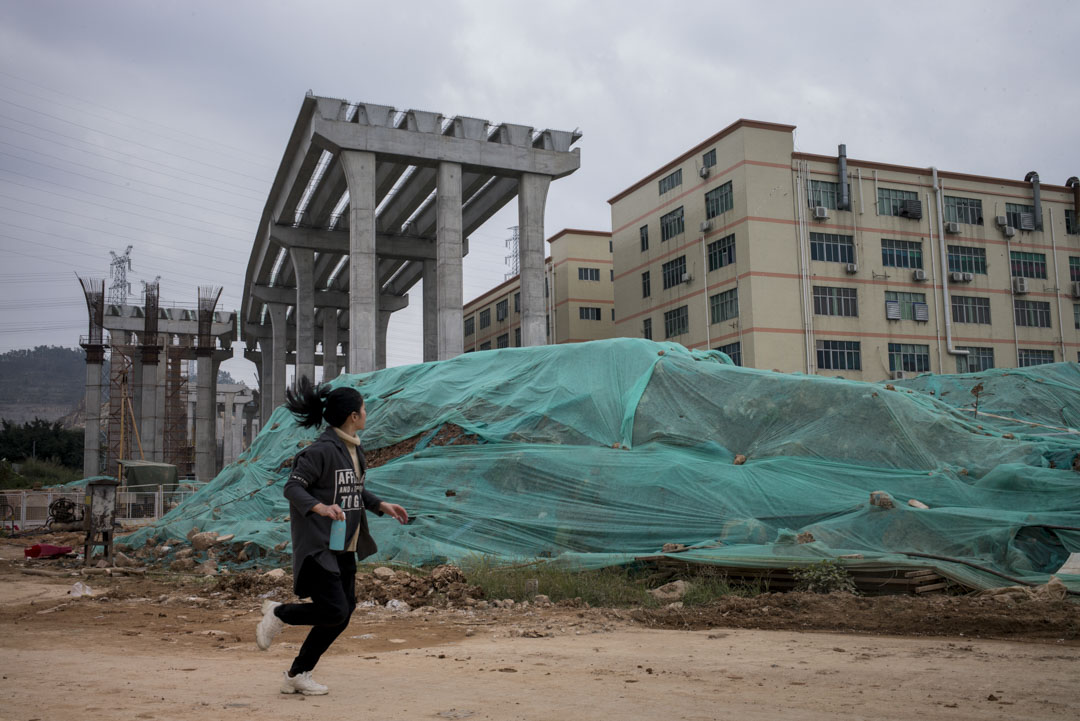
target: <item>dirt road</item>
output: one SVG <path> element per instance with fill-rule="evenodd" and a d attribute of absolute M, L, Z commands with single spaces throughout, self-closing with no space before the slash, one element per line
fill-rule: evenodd
<path fill-rule="evenodd" d="M 647 628 L 626 611 L 561 608 L 426 610 L 396 613 L 380 608 L 359 608 L 348 630 L 319 665 L 315 677 L 332 688 L 326 697 L 284 696 L 278 692 L 279 679 L 303 637 L 303 629 L 287 629 L 268 652 L 257 651 L 253 639 L 258 598 L 231 598 L 210 586 L 177 588 L 141 579 L 90 579 L 98 596 L 74 599 L 65 594 L 76 579 L 22 575 L 20 562 L 0 561 L 0 718 L 16 721 L 163 719 L 202 721 L 231 718 L 348 720 L 433 719 L 782 719 L 1068 719 L 1080 716 L 1080 644 L 1045 633 L 1037 640 L 1009 641 L 951 637 L 916 638 L 716 627 L 690 631 Z"/>

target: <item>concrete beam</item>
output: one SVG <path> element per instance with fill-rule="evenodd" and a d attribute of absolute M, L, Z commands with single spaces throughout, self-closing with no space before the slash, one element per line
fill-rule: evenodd
<path fill-rule="evenodd" d="M 492 140 L 477 140 L 344 122 L 324 117 L 313 117 L 312 122 L 312 143 L 333 153 L 349 150 L 372 152 L 399 162 L 435 166 L 442 161 L 460 164 L 467 171 L 503 175 L 531 173 L 557 178 L 570 174 L 580 167 L 579 148 L 566 152 L 529 147 L 530 138 L 513 130 L 523 127 L 504 124 Z"/>
<path fill-rule="evenodd" d="M 334 231 L 276 226 L 271 231 L 271 238 L 285 247 L 292 249 L 309 249 L 324 254 L 346 255 L 349 251 L 349 231 Z M 386 233 L 379 233 L 376 237 L 376 254 L 381 258 L 393 258 L 411 260 L 433 259 L 435 255 L 434 243 L 430 238 Z"/>
<path fill-rule="evenodd" d="M 268 304 L 273 303 L 292 305 L 296 304 L 296 288 L 280 286 L 269 287 L 260 285 L 252 286 L 252 294 L 256 299 Z M 313 308 L 320 308 L 325 307 L 342 308 L 348 307 L 348 294 L 340 291 L 313 291 Z"/>

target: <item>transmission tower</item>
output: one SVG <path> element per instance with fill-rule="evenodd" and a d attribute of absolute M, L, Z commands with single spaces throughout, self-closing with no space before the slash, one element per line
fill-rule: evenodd
<path fill-rule="evenodd" d="M 504 259 L 508 269 L 504 276 L 505 281 L 520 274 L 519 235 L 519 226 L 512 226 L 508 228 L 511 232 L 511 237 L 505 240 L 505 246 L 510 252 Z"/>
<path fill-rule="evenodd" d="M 109 288 L 108 303 L 112 305 L 124 305 L 128 295 L 131 291 L 131 287 L 127 280 L 127 271 L 132 269 L 130 256 L 133 246 L 129 244 L 123 254 L 118 256 L 115 252 L 109 251 L 112 258 L 110 274 L 111 279 Z"/>

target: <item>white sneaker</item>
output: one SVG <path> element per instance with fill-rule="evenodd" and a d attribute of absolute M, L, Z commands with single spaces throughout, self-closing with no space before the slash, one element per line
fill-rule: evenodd
<path fill-rule="evenodd" d="M 280 691 L 285 694 L 296 693 L 307 695 L 324 695 L 328 693 L 328 687 L 314 681 L 310 671 L 298 674 L 290 678 L 287 672 L 283 672 L 283 682 Z"/>
<path fill-rule="evenodd" d="M 276 636 L 282 631 L 285 625 L 283 621 L 275 615 L 274 610 L 281 603 L 268 600 L 264 600 L 262 607 L 263 617 L 258 624 L 256 630 L 256 640 L 258 648 L 262 650 L 267 650 Z"/>

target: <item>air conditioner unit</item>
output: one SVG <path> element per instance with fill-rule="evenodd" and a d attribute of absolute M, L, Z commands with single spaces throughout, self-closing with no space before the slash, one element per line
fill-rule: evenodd
<path fill-rule="evenodd" d="M 1072 296 L 1075 298 L 1080 298 L 1080 281 L 1072 281 Z"/>
<path fill-rule="evenodd" d="M 701 222 L 699 228 L 701 233 L 705 233 L 711 230 L 712 225 L 710 220 L 706 220 Z"/>
<path fill-rule="evenodd" d="M 950 275 L 950 279 L 954 282 L 964 282 L 965 278 L 964 279 L 965 274 L 962 272 L 951 272 Z"/>
<path fill-rule="evenodd" d="M 912 219 L 922 219 L 922 203 L 918 200 L 904 200 L 900 209 L 900 216 Z"/>
<path fill-rule="evenodd" d="M 710 173 L 710 166 L 702 166 L 699 170 L 699 176 L 704 179 L 708 177 Z"/>
<path fill-rule="evenodd" d="M 945 232 L 947 233 L 956 234 L 960 233 L 960 224 L 957 222 L 947 222 L 944 224 Z"/>
<path fill-rule="evenodd" d="M 828 208 L 821 206 L 816 206 L 814 209 L 814 220 L 823 220 L 828 219 Z"/>
<path fill-rule="evenodd" d="M 1035 216 L 1031 213 L 1021 213 L 1019 217 L 1019 230 L 1030 231 L 1035 230 Z"/>
<path fill-rule="evenodd" d="M 858 267 L 856 263 L 847 263 L 845 267 L 845 271 L 849 274 L 854 274 L 858 272 Z"/>
<path fill-rule="evenodd" d="M 1029 292 L 1029 285 L 1027 277 L 1013 277 L 1013 292 L 1016 294 L 1025 294 Z"/>
<path fill-rule="evenodd" d="M 918 281 L 926 281 L 927 277 L 924 269 L 914 269 L 912 274 L 913 280 Z"/>
<path fill-rule="evenodd" d="M 1005 228 L 1008 224 L 1008 219 L 1006 215 L 996 215 L 995 218 L 995 224 L 1000 227 Z"/>
<path fill-rule="evenodd" d="M 963 282 L 973 282 L 974 278 L 974 273 L 970 272 L 964 272 L 963 275 Z"/>
<path fill-rule="evenodd" d="M 683 283 L 687 283 L 691 282 L 692 278 L 690 274 L 688 273 L 683 273 L 681 277 L 681 282 Z"/>
<path fill-rule="evenodd" d="M 903 370 L 897 370 L 891 372 L 891 377 L 896 380 L 905 379 L 907 376 L 907 372 Z"/>
<path fill-rule="evenodd" d="M 1003 231 L 1004 235 L 1009 238 L 1016 236 L 1016 229 L 1011 226 L 1004 226 Z"/>

